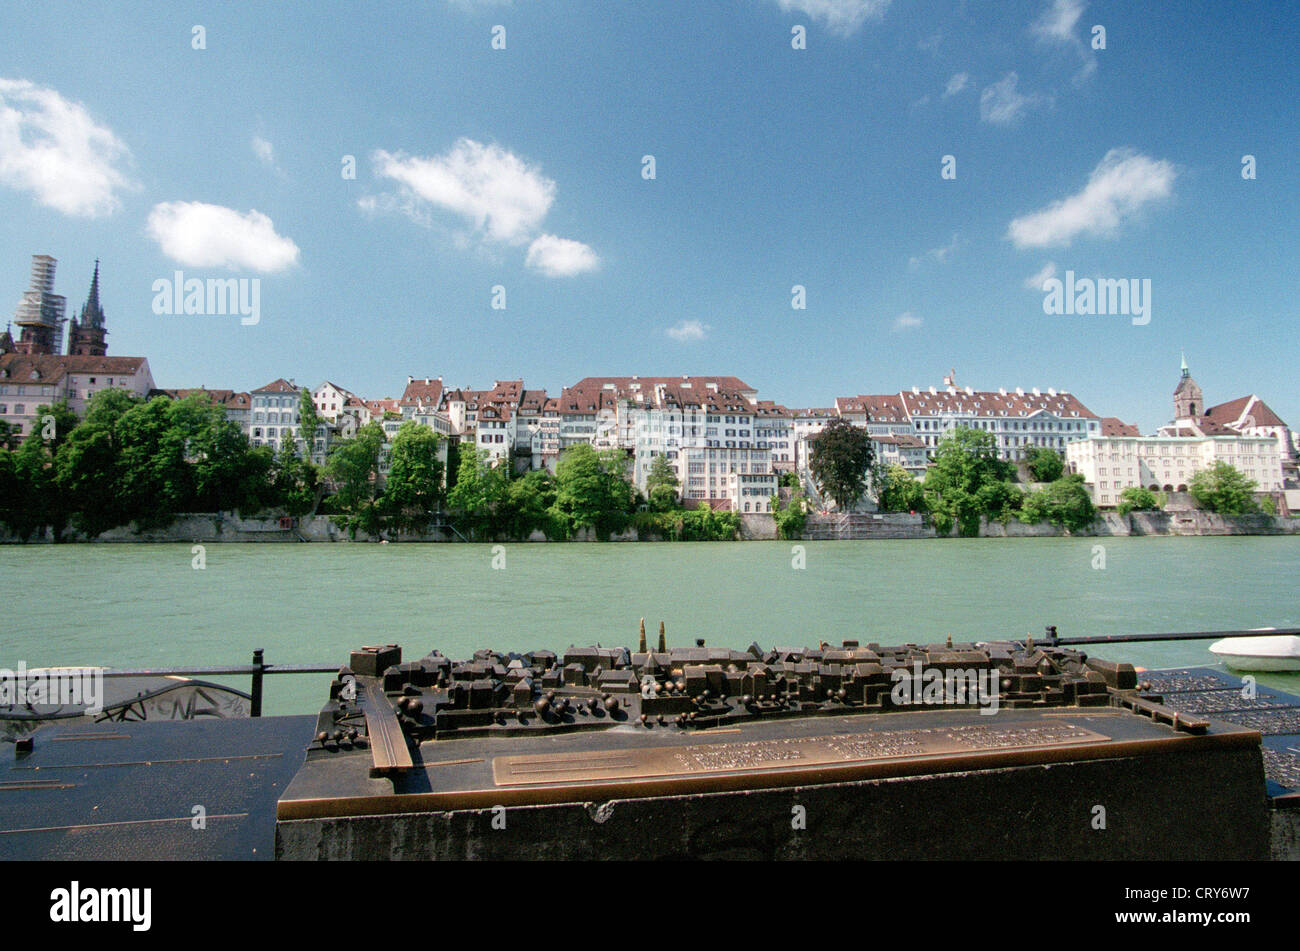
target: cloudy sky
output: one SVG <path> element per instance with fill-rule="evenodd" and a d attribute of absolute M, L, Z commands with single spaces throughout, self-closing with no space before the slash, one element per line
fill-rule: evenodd
<path fill-rule="evenodd" d="M 58 289 L 78 309 L 99 256 L 112 353 L 147 355 L 159 385 L 253 388 L 281 375 L 311 385 L 328 378 L 370 397 L 399 395 L 408 373 L 481 388 L 510 377 L 553 390 L 586 374 L 736 374 L 787 406 L 828 405 L 835 396 L 937 384 L 954 367 L 960 385 L 1069 388 L 1094 410 L 1152 427 L 1167 419 L 1182 348 L 1211 402 L 1258 391 L 1294 426 L 1300 425 L 1295 375 L 1300 205 L 1297 22 L 1271 3 L 1157 3 L 882 0 L 413 0 L 409 2 L 113 3 L 10 0 L 0 15 L 0 310 L 13 311 L 37 251 L 59 258 Z M 181 269 L 186 277 L 259 278 L 262 318 L 155 315 L 152 283 Z M 1076 277 L 1151 280 L 1151 319 L 1044 314 L 1044 279 Z"/>

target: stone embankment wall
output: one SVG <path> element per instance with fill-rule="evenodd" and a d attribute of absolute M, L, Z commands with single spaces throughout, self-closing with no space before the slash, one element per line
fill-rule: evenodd
<path fill-rule="evenodd" d="M 1106 512 L 1086 530 L 1072 533 L 1047 522 L 1028 524 L 1013 518 L 1006 523 L 982 520 L 980 537 L 999 538 L 1081 536 L 1085 537 L 1146 536 L 1203 536 L 1300 534 L 1300 518 L 1263 515 L 1225 516 L 1198 510 L 1185 510 L 1170 512 L 1135 512 L 1122 516 L 1114 512 Z M 847 515 L 813 515 L 807 519 L 803 539 L 935 538 L 935 530 L 921 514 L 858 514 Z"/>
<path fill-rule="evenodd" d="M 1134 512 L 1124 517 L 1107 511 L 1087 530 L 1072 534 L 1049 523 L 1027 524 L 1014 519 L 1005 523 L 983 521 L 980 536 L 994 538 L 1082 536 L 1207 536 L 1300 534 L 1300 517 L 1279 517 L 1264 515 L 1224 516 L 1195 509 L 1169 512 Z M 167 528 L 137 532 L 133 526 L 113 529 L 92 539 L 70 529 L 65 532 L 62 541 L 194 543 L 247 542 L 344 542 L 353 540 L 326 515 L 296 520 L 289 529 L 282 527 L 279 519 L 242 518 L 233 514 L 185 514 Z M 844 515 L 809 515 L 801 540 L 936 538 L 934 527 L 920 514 L 897 513 L 857 514 Z M 741 516 L 741 540 L 775 540 L 778 536 L 771 515 L 747 514 Z M 453 532 L 435 531 L 410 534 L 387 533 L 384 538 L 391 541 L 443 542 L 463 540 Z M 634 527 L 609 537 L 608 541 L 658 541 L 658 535 L 641 539 Z M 589 529 L 580 532 L 574 541 L 595 541 L 595 532 Z M 17 538 L 0 528 L 0 544 L 20 542 Z M 28 541 L 35 544 L 52 542 L 49 532 Z M 548 539 L 539 530 L 527 541 L 543 542 Z M 355 541 L 381 541 L 358 531 Z"/>

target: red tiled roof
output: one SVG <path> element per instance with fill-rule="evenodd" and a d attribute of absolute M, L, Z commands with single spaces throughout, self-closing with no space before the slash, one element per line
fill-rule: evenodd
<path fill-rule="evenodd" d="M 228 409 L 247 409 L 250 404 L 250 394 L 246 392 L 238 392 L 228 389 L 210 389 L 203 387 L 197 388 L 157 388 L 150 390 L 149 396 L 164 395 L 176 400 L 182 400 L 194 394 L 206 394 L 213 403 Z"/>
<path fill-rule="evenodd" d="M 908 422 L 907 410 L 900 396 L 895 394 L 887 395 L 859 395 L 855 397 L 838 397 L 835 402 L 836 412 L 840 414 L 856 414 L 865 412 L 873 422 Z"/>
<path fill-rule="evenodd" d="M 270 383 L 251 392 L 256 393 L 295 393 L 299 392 L 298 388 L 284 379 L 280 378 Z"/>
<path fill-rule="evenodd" d="M 1039 395 L 977 391 L 969 393 L 959 388 L 950 393 L 945 389 L 932 394 L 923 390 L 919 395 L 903 390 L 899 395 L 909 416 L 931 416 L 958 413 L 967 413 L 983 417 L 1029 417 L 1041 412 L 1050 413 L 1058 417 L 1096 419 L 1096 415 L 1069 392 L 1058 392 L 1055 396 L 1045 393 Z"/>
<path fill-rule="evenodd" d="M 47 383 L 60 380 L 67 374 L 101 373 L 115 375 L 135 375 L 147 362 L 145 357 L 73 355 L 31 355 L 11 353 L 0 355 L 0 378 L 20 383 L 27 382 L 38 382 Z M 39 375 L 33 379 L 34 372 Z"/>
<path fill-rule="evenodd" d="M 692 389 L 706 389 L 712 383 L 720 390 L 735 392 L 756 392 L 755 388 L 735 376 L 686 376 L 677 377 L 659 376 L 628 376 L 584 377 L 574 387 L 590 387 L 600 388 L 612 383 L 617 392 L 630 391 L 635 383 L 642 390 L 653 390 L 655 386 L 662 385 L 679 386 L 683 383 L 690 383 Z"/>
<path fill-rule="evenodd" d="M 1116 417 L 1103 417 L 1101 421 L 1101 428 L 1100 432 L 1102 436 L 1117 437 L 1136 437 L 1140 435 L 1137 425 L 1126 424 Z"/>
<path fill-rule="evenodd" d="M 1260 398 L 1253 394 L 1205 409 L 1205 416 L 1229 426 L 1242 423 L 1244 417 L 1249 417 L 1255 426 L 1287 426 Z"/>

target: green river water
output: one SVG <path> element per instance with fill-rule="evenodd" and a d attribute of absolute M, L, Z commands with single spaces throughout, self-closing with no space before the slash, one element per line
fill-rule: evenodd
<path fill-rule="evenodd" d="M 803 645 L 853 638 L 885 644 L 1022 637 L 1056 623 L 1062 636 L 1300 625 L 1300 537 L 919 540 L 803 542 L 803 569 L 790 542 L 696 543 L 510 544 L 494 553 L 493 546 L 453 544 L 208 544 L 205 567 L 197 571 L 190 545 L 124 544 L 0 547 L 0 584 L 5 595 L 0 665 L 188 666 L 247 663 L 255 646 L 265 648 L 267 663 L 343 664 L 350 649 L 368 643 L 400 643 L 409 659 L 436 648 L 457 660 L 484 646 L 506 651 L 596 643 L 634 646 L 640 616 L 653 636 L 663 618 L 671 647 L 703 637 L 710 646 Z M 1207 642 L 1108 646 L 1092 653 L 1153 668 L 1212 664 Z M 268 677 L 266 714 L 315 712 L 325 699 L 328 675 Z M 1300 674 L 1263 674 L 1259 681 L 1300 694 Z"/>

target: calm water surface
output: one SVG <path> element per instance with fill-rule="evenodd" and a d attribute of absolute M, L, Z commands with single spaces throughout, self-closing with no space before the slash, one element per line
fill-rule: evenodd
<path fill-rule="evenodd" d="M 663 618 L 671 647 L 705 637 L 710 646 L 801 645 L 852 638 L 883 643 L 1020 637 L 1056 623 L 1062 636 L 1300 625 L 1300 538 L 1296 537 L 923 540 L 806 542 L 806 568 L 793 569 L 791 542 L 505 545 L 505 568 L 494 571 L 492 546 L 448 544 L 213 544 L 206 547 L 206 569 L 194 570 L 190 545 L 0 546 L 0 583 L 5 594 L 0 665 L 184 666 L 247 663 L 255 646 L 265 648 L 268 662 L 343 664 L 351 648 L 370 643 L 401 643 L 408 658 L 436 648 L 457 659 L 480 647 L 519 650 L 575 644 L 635 645 L 638 619 L 644 615 L 652 637 Z M 1097 655 L 1152 667 L 1211 663 L 1206 642 L 1104 647 Z M 266 713 L 314 712 L 322 704 L 329 676 L 269 677 Z M 1300 675 L 1261 675 L 1260 680 L 1300 694 Z M 1094 569 L 1097 544 L 1104 545 L 1105 569 Z"/>

